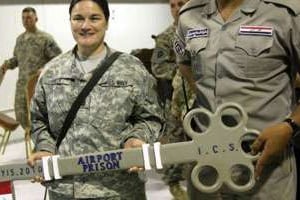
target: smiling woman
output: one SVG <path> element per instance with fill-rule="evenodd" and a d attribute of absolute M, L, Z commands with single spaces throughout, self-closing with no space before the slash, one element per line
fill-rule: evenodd
<path fill-rule="evenodd" d="M 108 25 L 109 11 L 107 6 L 103 6 L 102 2 L 99 7 L 95 2 L 91 1 L 74 1 L 78 3 L 70 6 L 71 23 L 71 27 L 73 36 L 77 43 L 78 47 L 78 52 L 79 56 L 86 57 L 92 56 L 99 53 L 99 52 L 103 51 L 104 47 L 104 38 Z"/>
<path fill-rule="evenodd" d="M 151 143 L 157 140 L 163 122 L 162 115 L 155 89 L 155 81 L 138 59 L 130 55 L 123 53 L 112 63 L 80 106 L 77 113 L 73 114 L 74 120 L 66 132 L 64 128 L 67 123 L 66 119 L 74 101 L 89 81 L 94 78 L 94 74 L 104 67 L 104 63 L 108 62 L 116 51 L 108 46 L 104 41 L 109 19 L 109 12 L 107 0 L 72 0 L 69 10 L 72 33 L 77 45 L 71 50 L 50 61 L 46 66 L 36 87 L 35 94 L 32 101 L 31 111 L 32 115 L 32 137 L 36 146 L 36 152 L 29 158 L 28 162 L 31 166 L 42 157 L 51 154 L 58 154 L 62 156 L 68 156 L 92 153 L 122 148 L 130 148 L 139 147 L 144 143 Z M 48 184 L 50 200 L 91 199 L 117 199 L 128 200 L 137 199 L 142 200 L 146 199 L 144 181 L 140 180 L 138 174 L 132 171 L 140 167 L 132 167 L 130 173 L 124 170 L 104 173 L 66 177 L 61 180 Z M 102 158 L 96 157 L 82 158 L 78 163 L 86 171 L 91 170 L 100 171 L 104 168 L 113 169 L 118 168 L 120 155 L 106 155 Z M 67 133 L 63 138 L 62 133 Z"/>

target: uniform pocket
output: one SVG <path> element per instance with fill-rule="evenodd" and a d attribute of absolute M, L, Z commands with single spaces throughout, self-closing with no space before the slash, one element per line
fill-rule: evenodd
<path fill-rule="evenodd" d="M 46 95 L 47 97 L 47 103 L 49 108 L 51 108 L 50 112 L 55 115 L 61 115 L 61 113 L 67 113 L 69 110 L 71 105 L 75 99 L 75 98 L 78 94 L 77 90 L 74 90 L 74 79 L 68 78 L 59 77 L 57 78 L 48 80 L 45 84 L 45 89 L 48 94 Z"/>
<path fill-rule="evenodd" d="M 190 40 L 187 41 L 187 49 L 191 54 L 192 60 L 191 58 L 192 63 L 191 63 L 193 71 L 199 78 L 205 74 L 206 72 L 206 66 L 202 59 L 201 58 L 203 55 L 204 50 L 207 48 L 208 42 L 208 38 L 206 37 L 202 37 L 200 38 L 194 38 Z"/>
<path fill-rule="evenodd" d="M 238 35 L 235 46 L 236 50 L 236 61 L 239 67 L 238 71 L 240 72 L 242 77 L 251 78 L 258 78 L 266 76 L 277 68 L 281 64 L 278 60 L 273 58 L 269 56 L 271 49 L 273 45 L 273 37 L 261 36 Z"/>
<path fill-rule="evenodd" d="M 267 53 L 273 45 L 273 37 L 261 36 L 251 36 L 239 35 L 237 38 L 235 47 L 240 49 L 246 53 L 247 55 L 256 57 L 263 53 Z"/>
<path fill-rule="evenodd" d="M 114 118 L 118 121 L 124 121 L 124 117 L 131 113 L 133 108 L 133 101 L 130 99 L 134 98 L 133 91 L 133 86 L 127 83 L 127 81 L 118 80 L 116 81 L 110 81 L 96 85 L 91 96 L 91 111 L 101 112 L 103 114 L 99 117 L 106 119 L 107 118 Z"/>
<path fill-rule="evenodd" d="M 206 48 L 208 43 L 208 38 L 206 37 L 203 37 L 199 38 L 195 38 L 191 39 L 186 42 L 186 46 L 187 50 L 191 53 L 192 56 L 198 54 L 198 53 Z"/>

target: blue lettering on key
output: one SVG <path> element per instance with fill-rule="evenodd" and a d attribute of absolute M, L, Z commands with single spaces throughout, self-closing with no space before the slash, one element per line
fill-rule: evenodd
<path fill-rule="evenodd" d="M 113 170 L 120 169 L 120 160 L 122 160 L 122 153 L 124 152 L 110 152 L 112 153 L 107 153 L 95 155 L 87 155 L 79 157 L 77 161 L 77 165 L 81 166 L 82 168 L 83 173 L 88 173 L 102 171 Z"/>

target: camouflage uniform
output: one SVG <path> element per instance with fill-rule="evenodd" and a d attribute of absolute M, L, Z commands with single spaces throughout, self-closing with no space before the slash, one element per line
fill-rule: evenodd
<path fill-rule="evenodd" d="M 176 59 L 175 54 L 173 48 L 173 43 L 175 36 L 176 31 L 176 27 L 172 25 L 163 32 L 156 37 L 156 45 L 153 53 L 152 60 L 152 71 L 156 78 L 161 79 L 168 80 L 170 85 L 164 88 L 164 90 L 160 93 L 170 93 L 166 98 L 165 102 L 164 113 L 167 120 L 166 123 L 166 128 L 164 132 L 164 136 L 162 137 L 161 141 L 165 143 L 169 143 L 180 142 L 185 140 L 185 135 L 182 126 L 182 113 L 186 113 L 186 106 L 185 102 L 181 76 L 178 68 L 176 64 Z M 165 183 L 171 186 L 178 183 L 179 181 L 184 180 L 183 171 L 183 165 L 172 165 L 165 169 L 163 179 Z M 191 98 L 191 90 L 187 86 L 185 83 L 188 98 Z M 193 101 L 192 98 L 188 101 Z M 172 186 L 170 189 L 172 190 Z"/>
<path fill-rule="evenodd" d="M 109 68 L 93 89 L 79 110 L 69 130 L 61 144 L 57 154 L 67 156 L 112 150 L 121 148 L 124 141 L 132 137 L 140 139 L 149 143 L 156 141 L 163 124 L 162 111 L 158 104 L 157 94 L 154 89 L 156 85 L 155 79 L 150 75 L 138 59 L 130 55 L 123 53 Z M 81 90 L 86 84 L 91 75 L 90 73 L 83 74 L 76 65 L 74 52 L 70 51 L 59 56 L 48 63 L 37 85 L 31 108 L 32 116 L 32 133 L 33 139 L 36 144 L 36 151 L 46 151 L 55 153 L 55 140 L 60 132 L 69 109 Z M 139 178 L 137 173 L 128 173 L 127 170 L 68 177 L 50 184 L 50 195 L 55 199 L 58 195 L 60 199 L 82 199 L 86 198 L 112 200 L 141 200 L 145 199 L 144 181 Z M 107 47 L 109 56 L 112 51 Z"/>
<path fill-rule="evenodd" d="M 175 76 L 177 68 L 176 65 L 176 59 L 175 54 L 173 50 L 174 33 L 177 28 L 173 25 L 157 36 L 155 38 L 156 45 L 153 51 L 153 54 L 151 60 L 151 65 L 152 63 L 151 70 L 154 75 L 158 80 L 158 93 L 160 98 L 164 105 L 165 115 L 168 116 L 170 111 L 172 95 L 173 91 L 172 82 L 174 76 Z"/>
<path fill-rule="evenodd" d="M 174 77 L 177 69 L 176 63 L 176 59 L 175 54 L 173 50 L 173 43 L 175 35 L 176 27 L 173 25 L 169 27 L 155 38 L 156 45 L 153 53 L 152 60 L 152 71 L 154 75 L 158 78 L 168 79 L 169 80 L 173 80 Z"/>
<path fill-rule="evenodd" d="M 171 112 L 178 120 L 183 120 L 184 116 L 188 111 L 187 108 L 189 108 L 190 109 L 193 105 L 195 101 L 196 97 L 195 93 L 193 93 L 186 80 L 185 82 L 179 70 L 178 69 L 172 81 L 172 85 L 174 89 L 172 97 Z M 186 93 L 187 94 L 184 94 L 184 92 L 183 87 L 185 87 Z M 187 105 L 184 96 L 185 95 L 186 95 L 187 101 Z"/>
<path fill-rule="evenodd" d="M 0 68 L 0 86 L 1 84 L 3 79 L 4 73 Z"/>
<path fill-rule="evenodd" d="M 36 74 L 38 70 L 42 68 L 46 63 L 54 57 L 61 53 L 61 50 L 57 44 L 54 40 L 50 34 L 37 30 L 33 33 L 25 32 L 18 36 L 14 50 L 13 57 L 5 61 L 5 63 L 9 69 L 15 69 L 17 66 L 19 69 L 18 80 L 17 80 L 15 96 L 15 108 L 16 118 L 24 128 L 28 127 L 28 110 L 26 100 L 26 86 L 29 79 L 32 75 Z"/>

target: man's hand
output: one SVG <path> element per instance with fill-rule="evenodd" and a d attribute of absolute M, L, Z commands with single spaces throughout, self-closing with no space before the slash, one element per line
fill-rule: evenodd
<path fill-rule="evenodd" d="M 7 66 L 5 63 L 1 65 L 3 66 L 0 67 L 0 84 L 1 84 L 5 74 L 7 70 Z"/>
<path fill-rule="evenodd" d="M 262 173 L 264 166 L 270 163 L 284 152 L 292 136 L 292 129 L 289 125 L 288 123 L 284 122 L 268 127 L 262 131 L 258 137 L 254 142 L 252 145 L 252 154 L 256 154 L 261 151 L 262 151 L 262 153 L 258 160 L 256 164 L 255 175 L 256 178 L 260 178 L 259 177 Z"/>
<path fill-rule="evenodd" d="M 142 147 L 142 146 L 145 142 L 139 139 L 135 138 L 130 138 L 124 143 L 124 147 L 125 149 L 128 148 L 138 148 Z M 144 169 L 143 167 L 133 166 L 135 167 L 131 167 L 128 171 L 130 172 L 134 172 L 143 171 Z"/>
<path fill-rule="evenodd" d="M 36 152 L 29 156 L 28 160 L 27 161 L 28 165 L 32 167 L 35 165 L 37 160 L 41 160 L 42 158 L 43 157 L 48 156 L 52 156 L 53 154 L 49 152 L 45 151 L 38 151 L 40 152 Z M 30 181 L 34 183 L 35 182 L 42 182 L 44 181 L 43 177 L 37 176 L 36 177 L 32 177 L 34 178 Z"/>
<path fill-rule="evenodd" d="M 0 73 L 2 73 L 4 75 L 6 72 L 8 68 L 7 64 L 4 62 L 1 67 L 0 69 Z"/>

